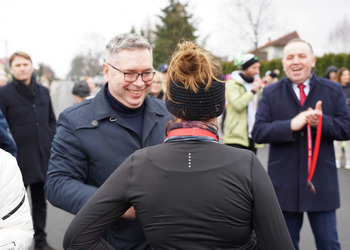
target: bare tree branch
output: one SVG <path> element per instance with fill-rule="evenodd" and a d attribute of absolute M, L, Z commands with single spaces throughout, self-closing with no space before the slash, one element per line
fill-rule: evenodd
<path fill-rule="evenodd" d="M 232 33 L 233 24 L 237 32 L 235 34 L 235 38 L 241 40 L 240 44 L 245 45 L 247 50 L 256 50 L 261 44 L 259 42 L 268 37 L 269 30 L 271 30 L 274 25 L 274 16 L 272 10 L 271 0 L 232 0 L 226 2 L 225 10 L 227 14 L 229 22 L 228 26 Z"/>
<path fill-rule="evenodd" d="M 331 44 L 330 48 L 332 52 L 337 53 L 350 53 L 350 24 L 346 16 L 335 28 L 330 34 L 329 37 L 329 41 Z"/>

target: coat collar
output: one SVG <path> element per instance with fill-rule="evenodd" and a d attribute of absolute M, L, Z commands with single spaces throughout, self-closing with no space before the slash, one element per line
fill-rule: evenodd
<path fill-rule="evenodd" d="M 103 87 L 100 92 L 96 94 L 93 103 L 94 115 L 89 123 L 88 121 L 89 127 L 95 127 L 99 125 L 102 120 L 107 119 L 111 122 L 115 122 L 121 126 L 125 127 L 131 130 L 133 129 L 130 126 L 123 118 L 118 116 L 109 104 L 105 93 L 108 83 L 106 83 Z M 159 122 L 159 118 L 167 116 L 169 114 L 165 108 L 164 101 L 153 97 L 148 95 L 145 100 L 145 110 L 144 116 L 143 131 L 142 146 L 146 146 L 146 141 L 154 127 Z M 164 129 L 164 139 L 165 137 L 165 127 Z"/>

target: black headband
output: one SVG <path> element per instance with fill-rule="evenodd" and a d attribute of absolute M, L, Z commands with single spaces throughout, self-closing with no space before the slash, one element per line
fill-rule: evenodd
<path fill-rule="evenodd" d="M 243 64 L 242 65 L 242 70 L 245 70 L 255 63 L 260 61 L 259 60 L 255 55 L 254 57 L 253 57 L 249 60 Z"/>
<path fill-rule="evenodd" d="M 222 114 L 225 106 L 225 84 L 224 82 L 225 78 L 221 74 L 220 80 L 224 81 L 222 82 L 214 80 L 213 79 L 211 87 L 206 91 L 205 90 L 206 84 L 199 84 L 199 89 L 197 93 L 194 93 L 191 89 L 186 89 L 182 83 L 174 82 L 172 81 L 170 84 L 169 93 L 172 99 L 172 102 L 166 97 L 166 106 L 170 113 L 176 117 L 184 120 L 191 121 L 202 121 L 213 118 L 217 117 Z"/>

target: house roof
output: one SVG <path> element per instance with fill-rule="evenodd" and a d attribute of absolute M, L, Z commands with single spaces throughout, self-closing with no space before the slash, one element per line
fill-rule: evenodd
<path fill-rule="evenodd" d="M 258 50 L 271 46 L 281 47 L 286 45 L 288 41 L 289 41 L 296 38 L 300 38 L 297 32 L 298 31 L 294 31 L 290 33 L 285 35 L 280 38 L 277 39 L 273 41 L 269 41 L 264 45 L 260 47 L 257 48 L 257 50 Z M 255 52 L 255 49 L 250 52 L 250 53 Z"/>

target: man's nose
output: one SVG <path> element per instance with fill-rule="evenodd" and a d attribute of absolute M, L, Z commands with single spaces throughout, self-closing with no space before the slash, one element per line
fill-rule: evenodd
<path fill-rule="evenodd" d="M 300 61 L 298 57 L 294 57 L 292 61 L 294 63 L 299 63 Z"/>
<path fill-rule="evenodd" d="M 145 83 L 142 79 L 142 77 L 140 74 L 134 83 L 132 83 L 136 86 L 141 87 L 144 85 L 145 85 Z"/>

